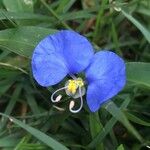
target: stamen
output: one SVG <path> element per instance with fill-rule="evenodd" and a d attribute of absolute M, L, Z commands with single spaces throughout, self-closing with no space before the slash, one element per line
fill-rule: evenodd
<path fill-rule="evenodd" d="M 70 110 L 74 107 L 75 103 L 73 100 L 72 100 L 69 105 L 69 110 Z"/>
<path fill-rule="evenodd" d="M 74 79 L 72 80 L 77 80 L 77 77 L 73 74 L 70 73 L 69 75 Z"/>
<path fill-rule="evenodd" d="M 82 79 L 80 78 L 75 79 L 77 80 L 68 80 L 65 85 L 65 86 L 69 87 L 66 89 L 66 94 L 70 96 L 73 96 L 77 94 L 77 92 L 76 92 L 79 87 L 81 88 L 81 86 L 83 90 L 84 84 L 84 83 Z"/>
<path fill-rule="evenodd" d="M 60 111 L 65 111 L 65 109 L 57 106 L 53 105 L 54 108 Z"/>
<path fill-rule="evenodd" d="M 67 88 L 67 86 L 60 88 L 55 91 L 51 96 L 51 101 L 54 102 L 59 102 L 61 100 L 62 96 L 62 95 L 57 96 L 55 100 L 54 98 L 54 95 L 58 92 Z"/>
<path fill-rule="evenodd" d="M 83 102 L 81 90 L 81 87 L 79 87 L 80 101 L 80 105 L 79 109 L 75 110 L 71 109 L 74 107 L 75 103 L 74 101 L 71 101 L 69 105 L 69 108 L 70 112 L 74 113 L 78 113 L 82 108 L 83 106 Z"/>
<path fill-rule="evenodd" d="M 63 95 L 58 95 L 55 100 L 55 102 L 59 102 L 61 100 L 62 96 Z"/>

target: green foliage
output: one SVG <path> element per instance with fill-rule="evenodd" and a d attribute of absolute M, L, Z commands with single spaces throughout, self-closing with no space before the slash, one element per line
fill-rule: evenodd
<path fill-rule="evenodd" d="M 149 110 L 150 102 L 150 96 L 149 92 L 150 88 L 150 34 L 150 0 L 130 0 L 126 1 L 120 0 L 81 0 L 53 0 L 49 1 L 43 0 L 2 0 L 0 3 L 0 91 L 0 108 L 1 112 L 0 125 L 0 149 L 7 150 L 65 150 L 69 149 L 74 150 L 90 149 L 103 150 L 107 149 L 118 150 L 135 150 L 146 149 L 150 144 L 150 118 L 150 114 Z M 56 107 L 50 101 L 50 96 L 56 86 L 48 89 L 39 87 L 33 79 L 30 64 L 32 53 L 38 42 L 46 36 L 55 32 L 61 29 L 72 29 L 86 36 L 93 45 L 97 51 L 105 49 L 109 49 L 114 51 L 123 58 L 126 62 L 127 84 L 123 91 L 113 98 L 113 100 L 103 105 L 101 109 L 96 113 L 90 113 L 86 106 L 86 102 L 84 101 L 85 108 L 78 114 L 71 114 L 66 107 L 67 100 L 67 96 L 63 95 L 64 101 Z M 66 108 L 65 112 L 60 108 Z"/>

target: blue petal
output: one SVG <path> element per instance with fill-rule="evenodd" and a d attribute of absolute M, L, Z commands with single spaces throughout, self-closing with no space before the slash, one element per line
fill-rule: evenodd
<path fill-rule="evenodd" d="M 66 30 L 62 30 L 62 31 L 56 33 L 45 38 L 38 44 L 33 53 L 32 61 L 32 65 L 33 75 L 36 80 L 40 85 L 44 86 L 48 86 L 56 84 L 62 80 L 68 73 L 73 73 L 71 74 L 77 73 L 82 71 L 88 66 L 93 55 L 93 50 L 91 45 L 86 38 L 77 33 L 73 31 Z"/>
<path fill-rule="evenodd" d="M 117 94 L 124 86 L 126 82 L 125 64 L 122 58 L 119 57 L 119 56 L 112 52 L 108 51 L 103 51 L 95 54 L 89 66 L 86 71 L 86 76 L 89 86 L 88 85 L 87 96 L 87 102 L 89 107 L 93 112 L 99 109 L 100 105 L 108 100 Z"/>
<path fill-rule="evenodd" d="M 54 54 L 49 55 L 45 56 L 45 55 L 34 54 L 32 58 L 32 67 L 33 75 L 36 80 L 41 86 L 48 87 L 48 86 L 56 84 L 60 82 L 67 74 L 68 73 L 65 65 L 61 59 L 62 58 L 60 58 Z"/>
<path fill-rule="evenodd" d="M 57 42 L 57 41 L 52 40 L 52 37 L 54 36 L 48 36 L 39 43 L 35 49 L 33 53 L 32 60 L 31 65 L 32 63 L 32 67 L 33 75 L 36 81 L 42 86 L 47 87 L 58 83 L 67 75 L 68 71 L 63 57 L 59 54 L 58 50 L 60 49 L 59 46 L 60 46 L 59 43 L 57 47 L 55 47 Z"/>
<path fill-rule="evenodd" d="M 63 54 L 64 58 L 66 61 L 67 66 L 70 73 L 75 74 L 73 73 L 78 73 L 84 70 L 89 64 L 94 54 L 92 46 L 88 40 L 83 36 L 73 31 L 67 30 L 63 30 L 58 33 L 60 39 L 64 39 L 62 40 L 63 50 Z"/>

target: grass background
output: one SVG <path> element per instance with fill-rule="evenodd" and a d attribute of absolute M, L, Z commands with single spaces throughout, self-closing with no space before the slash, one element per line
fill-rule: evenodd
<path fill-rule="evenodd" d="M 150 0 L 58 0 L 0 0 L 0 92 L 0 112 L 1 117 L 0 122 L 0 149 L 5 150 L 69 150 L 109 150 L 144 150 L 150 148 L 150 62 Z M 103 105 L 99 112 L 95 113 L 90 113 L 85 103 L 84 109 L 79 114 L 70 114 L 67 110 L 63 112 L 56 109 L 50 101 L 50 96 L 53 91 L 61 85 L 55 86 L 48 89 L 40 87 L 33 79 L 30 65 L 32 52 L 40 40 L 47 35 L 53 33 L 61 29 L 72 29 L 87 37 L 97 51 L 105 49 L 112 50 L 122 57 L 126 60 L 127 72 L 127 84 L 123 91 L 109 102 Z M 64 98 L 62 103 L 57 106 L 64 107 L 68 106 L 67 98 L 64 93 Z"/>

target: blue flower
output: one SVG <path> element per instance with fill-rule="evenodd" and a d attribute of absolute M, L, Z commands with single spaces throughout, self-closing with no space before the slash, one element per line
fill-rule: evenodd
<path fill-rule="evenodd" d="M 76 98 L 80 97 L 80 101 L 81 105 L 80 105 L 79 109 L 75 110 L 73 109 L 75 102 L 74 100 L 70 101 L 69 108 L 71 112 L 75 113 L 80 111 L 83 105 L 83 99 L 82 97 L 85 93 L 85 86 L 87 82 L 87 90 L 86 95 L 87 103 L 91 111 L 94 112 L 98 110 L 103 103 L 107 101 L 118 93 L 124 86 L 126 81 L 125 68 L 125 64 L 123 60 L 119 56 L 112 52 L 108 51 L 104 51 L 98 52 L 94 55 L 93 49 L 91 45 L 86 38 L 77 33 L 73 31 L 66 30 L 62 30 L 52 35 L 50 35 L 45 38 L 38 44 L 33 53 L 32 60 L 32 67 L 33 75 L 36 81 L 42 86 L 47 87 L 59 83 L 68 73 L 73 79 L 68 80 L 65 85 L 65 86 L 57 90 L 52 94 L 51 99 L 53 102 L 57 102 L 61 100 L 61 95 L 57 96 L 54 100 L 54 95 L 61 90 L 65 90 L 67 95 L 72 96 L 70 97 Z M 78 73 L 82 72 L 84 70 L 86 78 L 86 83 L 82 79 L 75 76 Z"/>

